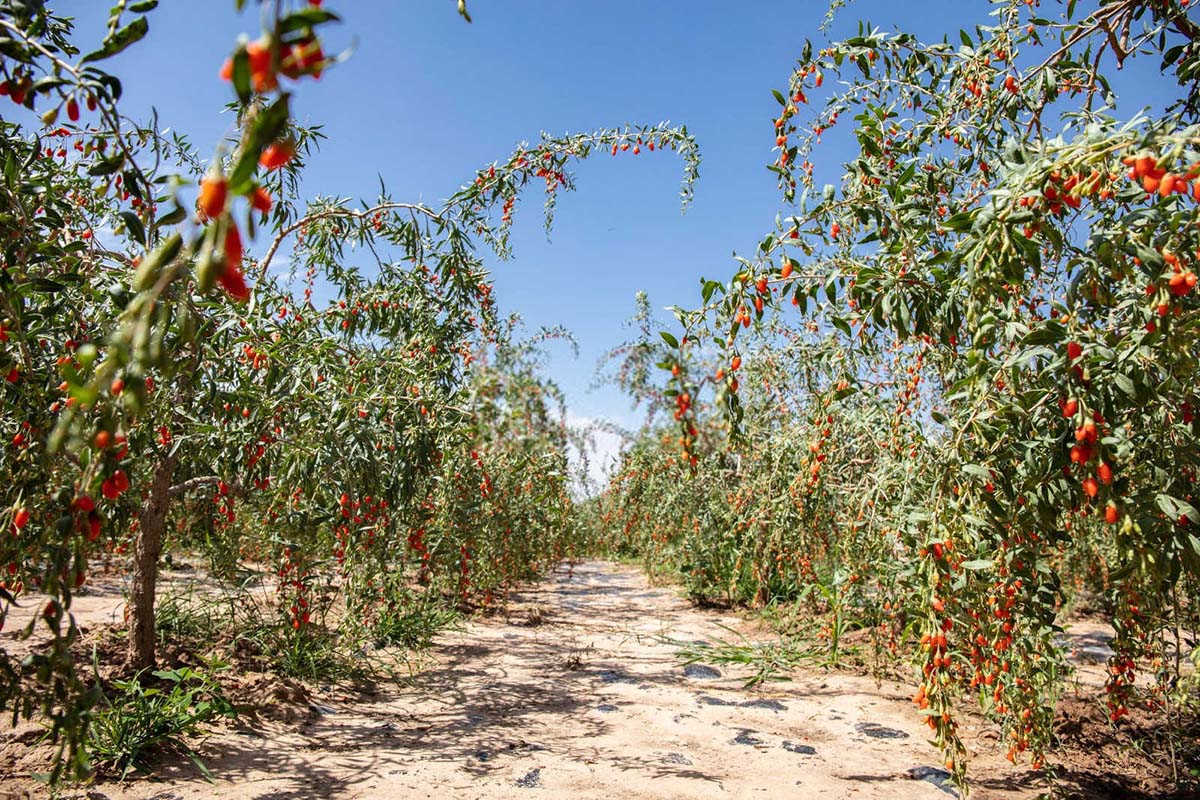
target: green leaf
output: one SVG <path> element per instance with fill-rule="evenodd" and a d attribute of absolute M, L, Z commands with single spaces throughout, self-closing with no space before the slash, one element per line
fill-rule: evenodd
<path fill-rule="evenodd" d="M 1155 499 L 1161 510 L 1173 521 L 1184 515 L 1194 524 L 1200 524 L 1200 513 L 1193 505 L 1161 492 Z"/>
<path fill-rule="evenodd" d="M 132 170 L 125 170 L 122 174 L 123 188 L 129 192 L 131 196 L 143 199 L 142 191 L 136 173 Z"/>
<path fill-rule="evenodd" d="M 251 73 L 248 53 L 245 47 L 240 47 L 234 55 L 232 62 L 232 84 L 239 99 L 242 104 L 248 103 L 252 96 Z"/>
<path fill-rule="evenodd" d="M 894 321 L 897 331 L 902 338 L 906 338 L 911 328 L 911 322 L 910 311 L 907 303 L 901 296 L 898 303 L 898 313 L 897 317 Z"/>
<path fill-rule="evenodd" d="M 117 154 L 107 158 L 94 165 L 88 170 L 88 174 L 92 176 L 101 176 L 111 174 L 119 170 L 126 159 L 123 154 Z"/>
<path fill-rule="evenodd" d="M 139 17 L 104 40 L 101 49 L 92 52 L 83 57 L 81 64 L 108 58 L 122 51 L 145 36 L 148 31 L 148 22 L 145 17 Z"/>
<path fill-rule="evenodd" d="M 1059 342 L 1064 338 L 1066 330 L 1062 324 L 1054 320 L 1048 320 L 1030 332 L 1021 340 L 1021 345 L 1026 347 L 1055 344 Z"/>
<path fill-rule="evenodd" d="M 119 79 L 114 76 L 106 74 L 101 74 L 97 77 L 100 83 L 107 87 L 111 96 L 114 101 L 119 100 L 122 94 L 122 85 Z"/>
<path fill-rule="evenodd" d="M 279 33 L 284 34 L 294 31 L 312 27 L 332 21 L 341 21 L 337 15 L 323 8 L 313 6 L 309 6 L 284 16 L 279 22 Z"/>
<path fill-rule="evenodd" d="M 125 210 L 120 213 L 120 217 L 124 222 L 129 233 L 135 240 L 141 244 L 146 244 L 146 236 L 144 227 L 142 222 L 138 215 L 131 211 Z"/>
<path fill-rule="evenodd" d="M 52 76 L 46 76 L 34 82 L 30 90 L 37 93 L 43 93 L 59 86 L 67 85 L 70 82 L 63 78 Z"/>
<path fill-rule="evenodd" d="M 670 333 L 662 330 L 659 334 L 667 345 L 673 348 L 679 348 L 679 343 L 676 337 Z"/>
<path fill-rule="evenodd" d="M 177 203 L 171 211 L 158 218 L 155 224 L 156 226 L 173 225 L 183 221 L 186 216 L 185 210 Z"/>
<path fill-rule="evenodd" d="M 1133 381 L 1127 376 L 1123 374 L 1115 374 L 1112 379 L 1119 389 L 1132 399 L 1137 400 L 1137 392 Z"/>
<path fill-rule="evenodd" d="M 971 475 L 979 478 L 985 481 L 990 481 L 991 475 L 987 469 L 977 464 L 967 464 L 962 467 L 963 471 Z"/>
<path fill-rule="evenodd" d="M 969 230 L 972 225 L 974 217 L 974 213 L 969 211 L 956 213 L 945 220 L 940 224 L 947 229 L 957 232 L 963 232 Z"/>
<path fill-rule="evenodd" d="M 1194 556 L 1200 557 L 1200 539 L 1190 532 L 1186 534 L 1188 544 Z"/>
<path fill-rule="evenodd" d="M 993 566 L 993 561 L 988 559 L 977 559 L 964 562 L 960 565 L 965 569 L 974 570 L 982 570 L 990 568 Z"/>

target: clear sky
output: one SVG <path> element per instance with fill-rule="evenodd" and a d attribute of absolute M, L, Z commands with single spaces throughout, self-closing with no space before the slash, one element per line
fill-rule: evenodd
<path fill-rule="evenodd" d="M 396 199 L 439 203 L 484 165 L 545 130 L 557 134 L 632 123 L 683 122 L 699 141 L 703 159 L 695 203 L 681 216 L 677 194 L 683 168 L 671 153 L 596 159 L 578 168 L 578 191 L 562 197 L 551 241 L 543 233 L 538 189 L 527 196 L 516 223 L 514 260 L 492 264 L 501 308 L 521 312 L 531 327 L 564 324 L 577 336 L 582 354 L 576 360 L 565 345 L 555 348 L 548 370 L 566 391 L 573 415 L 636 423 L 624 398 L 613 389 L 588 391 L 599 356 L 626 336 L 622 328 L 637 290 L 646 289 L 655 307 L 696 304 L 699 276 L 729 277 L 732 251 L 751 252 L 781 207 L 772 175 L 763 167 L 771 158 L 771 120 L 779 108 L 769 89 L 783 88 L 806 36 L 820 42 L 826 0 L 768 0 L 612 3 L 599 0 L 473 0 L 471 25 L 456 15 L 453 0 L 325 0 L 345 21 L 326 33 L 327 52 L 353 45 L 354 54 L 315 83 L 302 83 L 292 107 L 302 121 L 324 124 L 329 139 L 306 173 L 305 192 L 371 198 L 381 175 Z M 258 33 L 256 3 L 236 15 L 232 0 L 163 0 L 151 16 L 151 36 L 107 64 L 126 84 L 125 110 L 136 117 L 155 105 L 163 124 L 185 132 L 203 150 L 227 131 L 230 117 L 219 113 L 231 94 L 216 72 L 240 32 Z M 848 34 L 860 19 L 936 39 L 988 20 L 985 0 L 868 1 L 852 3 L 839 14 L 834 34 Z M 77 17 L 80 42 L 98 41 L 111 3 L 106 0 L 60 0 L 49 5 Z M 1151 104 L 1159 82 L 1166 97 L 1175 81 L 1157 77 L 1157 64 L 1143 60 L 1139 99 Z M 822 152 L 831 171 L 850 154 L 833 142 Z M 1048 17 L 1060 13 L 1055 4 L 1043 1 Z"/>

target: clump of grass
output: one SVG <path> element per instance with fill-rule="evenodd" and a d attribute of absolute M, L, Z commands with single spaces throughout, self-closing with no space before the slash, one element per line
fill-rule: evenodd
<path fill-rule="evenodd" d="M 308 625 L 298 631 L 285 624 L 267 630 L 267 640 L 273 643 L 269 651 L 273 667 L 283 675 L 311 682 L 321 682 L 334 681 L 357 676 L 363 671 L 362 666 L 355 663 L 340 645 L 336 634 L 320 626 Z"/>
<path fill-rule="evenodd" d="M 397 603 L 383 612 L 372 627 L 371 631 L 376 647 L 396 645 L 412 650 L 425 650 L 432 646 L 434 637 L 441 631 L 458 624 L 462 615 L 455 609 L 426 602 L 411 606 Z"/>
<path fill-rule="evenodd" d="M 207 778 L 210 773 L 187 743 L 187 738 L 202 731 L 205 724 L 219 717 L 231 718 L 236 716 L 236 709 L 225 697 L 216 678 L 210 672 L 189 668 L 138 673 L 133 679 L 113 682 L 117 693 L 111 696 L 105 695 L 99 708 L 94 711 L 88 729 L 88 750 L 96 766 L 118 774 L 123 780 L 131 771 L 150 772 L 150 759 L 156 754 L 166 751 L 183 752 Z M 207 667 L 215 672 L 225 669 L 224 665 L 212 661 Z"/>
<path fill-rule="evenodd" d="M 729 627 L 720 625 L 739 641 L 717 639 L 702 643 L 665 639 L 664 642 L 676 647 L 676 656 L 682 664 L 738 665 L 751 668 L 752 672 L 745 680 L 745 686 L 750 687 L 769 681 L 786 681 L 797 668 L 803 665 L 829 664 L 827 648 L 808 643 L 804 640 L 788 636 L 775 641 L 755 642 Z"/>
<path fill-rule="evenodd" d="M 160 646 L 175 643 L 182 643 L 207 646 L 213 643 L 220 632 L 221 616 L 214 613 L 214 601 L 200 599 L 193 593 L 189 591 L 184 593 L 174 593 L 165 595 L 158 600 L 155 613 L 155 623 L 156 635 Z"/>

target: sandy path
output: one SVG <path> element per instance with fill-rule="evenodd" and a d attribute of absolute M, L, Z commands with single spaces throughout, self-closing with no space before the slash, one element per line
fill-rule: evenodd
<path fill-rule="evenodd" d="M 638 569 L 601 562 L 589 562 L 556 572 L 550 579 L 517 595 L 508 620 L 481 620 L 438 640 L 435 666 L 415 678 L 413 687 L 387 687 L 372 701 L 319 690 L 308 719 L 299 725 L 276 723 L 213 735 L 200 749 L 217 782 L 209 785 L 188 764 L 164 765 L 155 779 L 97 785 L 78 797 L 177 800 L 218 797 L 281 800 L 292 798 L 603 798 L 822 797 L 947 799 L 951 794 L 903 687 L 847 675 L 811 674 L 752 693 L 731 672 L 681 667 L 660 634 L 683 640 L 729 636 L 717 624 L 741 625 L 737 617 L 697 610 L 669 589 L 651 588 Z M 1024 798 L 1036 794 L 1025 773 L 987 753 L 975 762 L 976 798 Z"/>

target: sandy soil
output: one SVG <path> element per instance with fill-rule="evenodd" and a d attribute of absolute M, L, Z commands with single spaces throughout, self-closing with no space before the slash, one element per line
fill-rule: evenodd
<path fill-rule="evenodd" d="M 97 784 L 74 794 L 81 800 L 228 798 L 283 800 L 291 798 L 626 798 L 798 797 L 809 798 L 944 798 L 953 795 L 903 686 L 850 675 L 810 673 L 757 691 L 745 690 L 737 672 L 701 666 L 682 667 L 665 637 L 680 641 L 729 637 L 718 625 L 745 626 L 733 615 L 696 609 L 670 589 L 652 588 L 639 570 L 609 563 L 590 562 L 558 570 L 550 579 L 517 595 L 506 618 L 483 619 L 438 639 L 433 666 L 415 677 L 412 686 L 381 687 L 373 698 L 328 687 L 315 689 L 307 716 L 295 723 L 260 722 L 217 731 L 197 748 L 216 778 L 211 785 L 186 761 L 164 762 L 153 779 Z M 1038 794 L 1036 776 L 1000 760 L 986 739 L 973 766 L 977 798 L 1026 798 Z M 113 614 L 107 594 L 93 598 L 93 615 Z"/>

